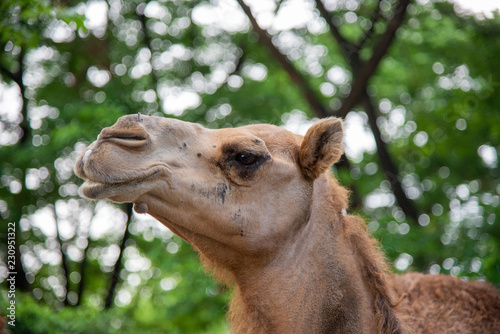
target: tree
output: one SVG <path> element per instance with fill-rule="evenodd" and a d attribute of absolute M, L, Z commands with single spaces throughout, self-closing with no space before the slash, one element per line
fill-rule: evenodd
<path fill-rule="evenodd" d="M 374 1 L 303 1 L 301 21 L 279 25 L 290 12 L 292 1 L 251 2 L 165 1 L 66 1 L 53 3 L 18 0 L 0 5 L 0 96 L 5 107 L 0 108 L 0 214 L 4 220 L 17 223 L 17 282 L 23 303 L 18 315 L 30 331 L 44 331 L 45 326 L 64 333 L 71 329 L 65 321 L 73 315 L 96 319 L 93 325 L 76 322 L 71 331 L 82 332 L 111 330 L 153 332 L 213 332 L 224 328 L 223 311 L 227 293 L 204 275 L 191 248 L 162 226 L 109 203 L 90 203 L 77 196 L 78 181 L 71 171 L 75 158 L 103 127 L 113 124 L 120 115 L 137 112 L 178 118 L 216 128 L 261 122 L 287 126 L 331 115 L 344 116 L 348 127 L 358 123 L 375 143 L 373 150 L 354 151 L 348 147 L 342 163 L 334 171 L 343 184 L 354 190 L 354 208 L 368 219 L 368 229 L 380 238 L 396 271 L 418 270 L 449 273 L 469 278 L 484 277 L 500 285 L 498 206 L 500 201 L 498 161 L 499 139 L 498 87 L 500 68 L 496 59 L 500 46 L 497 37 L 500 27 L 498 15 L 486 20 L 463 14 L 446 2 Z M 0 257 L 5 258 L 6 240 L 1 238 Z M 49 317 L 51 308 L 62 310 Z"/>

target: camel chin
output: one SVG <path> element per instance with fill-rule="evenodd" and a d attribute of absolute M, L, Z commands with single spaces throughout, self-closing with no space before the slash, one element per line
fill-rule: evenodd
<path fill-rule="evenodd" d="M 123 183 L 121 184 L 110 184 L 102 183 L 88 180 L 80 187 L 80 193 L 86 198 L 94 200 L 109 199 L 115 202 L 132 202 L 143 193 L 137 193 L 138 184 Z"/>

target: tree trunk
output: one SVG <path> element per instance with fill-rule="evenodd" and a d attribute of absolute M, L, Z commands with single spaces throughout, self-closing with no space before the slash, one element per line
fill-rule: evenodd
<path fill-rule="evenodd" d="M 92 204 L 93 208 L 93 213 L 90 219 L 87 231 L 84 233 L 79 233 L 80 236 L 85 237 L 87 241 L 87 245 L 85 247 L 83 251 L 83 256 L 82 261 L 79 266 L 80 280 L 77 290 L 77 301 L 75 306 L 80 306 L 83 297 L 83 293 L 85 286 L 87 276 L 86 275 L 86 270 L 88 251 L 90 244 L 89 235 L 92 224 L 92 220 L 95 215 L 95 206 L 96 205 Z"/>
<path fill-rule="evenodd" d="M 366 89 L 369 80 L 375 72 L 380 62 L 386 54 L 394 39 L 396 32 L 402 23 L 404 19 L 407 7 L 409 4 L 410 0 L 400 0 L 394 11 L 392 19 L 388 23 L 386 30 L 373 50 L 371 58 L 358 70 L 357 70 L 353 79 L 353 83 L 349 95 L 345 98 L 339 111 L 339 114 L 344 115 L 348 113 L 351 109 L 363 99 L 363 95 Z M 350 47 L 350 49 L 343 53 L 348 55 L 350 52 L 358 58 L 360 50 L 355 47 Z"/>
<path fill-rule="evenodd" d="M 131 221 L 133 203 L 126 203 L 125 208 L 127 216 L 127 220 L 122 241 L 121 241 L 119 254 L 114 267 L 111 277 L 110 285 L 108 291 L 105 303 L 105 309 L 109 309 L 112 306 L 116 288 L 119 280 L 119 274 L 122 268 L 122 257 L 126 242 L 129 237 L 129 225 Z"/>
<path fill-rule="evenodd" d="M 61 254 L 61 266 L 62 276 L 64 277 L 65 281 L 65 295 L 63 301 L 63 302 L 66 307 L 70 303 L 68 302 L 69 284 L 69 272 L 68 268 L 67 257 L 65 251 L 63 242 L 60 236 L 58 219 L 55 207 L 55 203 L 53 206 L 52 204 L 52 209 L 56 226 L 56 236 L 59 246 L 59 250 Z"/>

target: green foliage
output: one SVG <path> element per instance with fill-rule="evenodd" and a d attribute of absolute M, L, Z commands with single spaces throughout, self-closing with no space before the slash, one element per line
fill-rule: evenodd
<path fill-rule="evenodd" d="M 282 125 L 297 115 L 307 120 L 315 116 L 298 86 L 248 26 L 230 27 L 231 19 L 209 23 L 197 22 L 196 11 L 217 6 L 210 1 L 108 1 L 38 1 L 14 0 L 0 3 L 0 102 L 9 101 L 0 112 L 0 215 L 4 221 L 16 222 L 18 252 L 22 252 L 27 281 L 18 290 L 17 328 L 12 333 L 138 333 L 227 333 L 224 313 L 230 293 L 206 276 L 193 249 L 156 222 L 133 215 L 121 263 L 116 263 L 127 219 L 120 206 L 83 201 L 77 194 L 78 181 L 71 169 L 78 154 L 107 126 L 123 115 L 137 112 L 175 117 L 216 129 L 258 122 Z M 410 222 L 396 202 L 376 152 L 364 151 L 360 157 L 349 156 L 351 168 L 336 167 L 335 173 L 361 205 L 353 209 L 366 218 L 369 230 L 380 239 L 396 272 L 412 270 L 448 273 L 469 279 L 484 278 L 500 285 L 500 195 L 498 157 L 500 146 L 500 62 L 496 61 L 500 52 L 500 17 L 484 20 L 456 14 L 448 2 L 411 3 L 406 20 L 369 83 L 368 91 L 380 110 L 377 122 L 408 197 L 413 200 L 421 214 L 418 225 Z M 269 29 L 276 46 L 298 70 L 321 104 L 335 111 L 350 91 L 353 75 L 325 21 L 314 16 L 312 23 L 286 30 Z M 338 5 L 332 13 L 344 38 L 359 44 L 372 33 L 360 55 L 362 60 L 369 59 L 393 12 L 392 2 L 383 2 L 379 16 L 372 29 L 373 12 L 380 1 L 363 1 L 357 7 L 355 20 L 350 9 Z M 103 26 L 91 26 L 84 12 L 92 6 L 102 6 L 93 12 L 106 12 Z M 103 309 L 114 269 L 118 266 L 119 280 L 110 309 Z M 3 237 L 0 241 L 0 280 L 4 280 L 6 243 Z M 358 115 L 367 130 L 366 113 L 357 108 L 347 118 Z M 6 234 L 6 224 L 0 224 L 0 236 Z M 62 271 L 62 260 L 67 262 L 68 273 Z"/>
<path fill-rule="evenodd" d="M 147 301 L 142 301 L 138 303 L 135 313 L 124 309 L 116 308 L 102 311 L 93 307 L 63 308 L 55 310 L 50 305 L 37 303 L 29 294 L 16 294 L 17 307 L 16 312 L 16 326 L 8 328 L 11 334 L 43 334 L 47 333 L 62 334 L 81 334 L 90 333 L 101 334 L 124 333 L 145 333 L 149 334 L 164 333 L 191 333 L 195 334 L 212 333 L 222 333 L 227 332 L 227 326 L 222 319 L 212 319 L 207 323 L 206 313 L 213 312 L 209 309 L 197 314 L 205 325 L 205 329 L 200 329 L 198 322 L 194 317 L 179 319 L 166 312 L 157 312 L 158 305 L 153 305 Z M 4 310 L 7 304 L 4 299 L 0 299 L 0 305 Z M 191 311 L 189 308 L 183 311 Z"/>

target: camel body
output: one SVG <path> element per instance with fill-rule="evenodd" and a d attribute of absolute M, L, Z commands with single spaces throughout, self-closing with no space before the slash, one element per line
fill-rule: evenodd
<path fill-rule="evenodd" d="M 253 125 L 232 129 L 209 130 L 198 125 L 165 118 L 131 115 L 120 118 L 114 126 L 104 129 L 97 140 L 82 153 L 75 165 L 75 173 L 86 181 L 80 190 L 84 196 L 93 199 L 109 199 L 116 202 L 133 202 L 136 212 L 150 214 L 189 243 L 199 252 L 203 263 L 220 281 L 235 288 L 228 316 L 233 333 L 500 333 L 500 297 L 497 290 L 487 283 L 462 281 L 448 276 L 418 274 L 390 275 L 377 241 L 370 236 L 362 219 L 344 213 L 347 208 L 348 194 L 327 172 L 329 167 L 339 159 L 343 151 L 341 121 L 334 118 L 324 119 L 314 124 L 303 137 L 271 125 Z"/>

